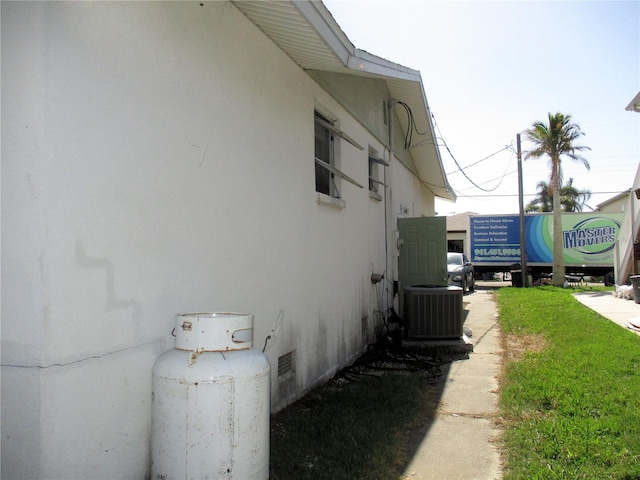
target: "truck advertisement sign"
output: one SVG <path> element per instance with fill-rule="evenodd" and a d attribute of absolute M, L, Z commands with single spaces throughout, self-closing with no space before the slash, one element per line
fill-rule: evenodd
<path fill-rule="evenodd" d="M 624 214 L 574 213 L 564 213 L 562 217 L 562 234 L 565 266 L 612 266 L 614 262 L 614 247 Z M 508 264 L 519 263 L 521 259 L 520 246 L 520 215 L 507 215 L 485 216 L 470 216 L 471 262 L 479 264 Z M 527 263 L 533 265 L 553 264 L 553 214 L 526 214 L 524 227 Z"/>

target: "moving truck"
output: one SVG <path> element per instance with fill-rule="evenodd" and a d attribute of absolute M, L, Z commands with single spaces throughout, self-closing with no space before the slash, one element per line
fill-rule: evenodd
<path fill-rule="evenodd" d="M 614 269 L 614 249 L 624 214 L 591 212 L 593 213 L 562 213 L 562 237 L 566 274 L 593 275 L 604 275 Z M 515 270 L 521 261 L 520 238 L 520 215 L 471 215 L 470 220 L 470 256 L 476 272 L 483 273 Z M 524 215 L 524 226 L 527 266 L 534 278 L 552 272 L 553 260 L 553 213 L 529 213 Z"/>

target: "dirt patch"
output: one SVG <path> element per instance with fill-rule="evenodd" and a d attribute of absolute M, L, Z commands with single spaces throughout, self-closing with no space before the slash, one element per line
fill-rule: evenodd
<path fill-rule="evenodd" d="M 546 339 L 540 334 L 526 334 L 516 335 L 508 334 L 503 336 L 504 348 L 504 357 L 506 361 L 520 361 L 528 352 L 541 352 L 546 346 Z"/>
<path fill-rule="evenodd" d="M 501 333 L 502 355 L 502 360 L 498 375 L 498 383 L 499 385 L 497 394 L 503 385 L 505 378 L 505 367 L 507 363 L 521 361 L 528 352 L 536 353 L 545 349 L 547 344 L 546 339 L 540 334 L 507 334 Z"/>

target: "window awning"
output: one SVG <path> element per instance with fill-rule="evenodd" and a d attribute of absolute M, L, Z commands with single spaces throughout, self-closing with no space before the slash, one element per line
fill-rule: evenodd
<path fill-rule="evenodd" d="M 369 160 L 370 160 L 388 167 L 389 165 L 389 163 L 382 159 L 372 155 L 369 155 Z"/>
<path fill-rule="evenodd" d="M 315 163 L 328 170 L 332 173 L 340 177 L 356 186 L 360 188 L 364 188 L 363 186 L 353 179 L 344 173 L 320 159 L 315 156 Z"/>
<path fill-rule="evenodd" d="M 353 139 L 347 134 L 336 127 L 332 124 L 323 120 L 323 119 L 317 116 L 316 115 L 315 120 L 316 121 L 325 127 L 333 133 L 337 135 L 353 145 L 360 150 L 364 150 L 364 148 L 360 145 Z"/>

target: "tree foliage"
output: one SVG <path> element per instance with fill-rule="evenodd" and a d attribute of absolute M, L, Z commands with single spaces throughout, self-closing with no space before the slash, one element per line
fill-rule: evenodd
<path fill-rule="evenodd" d="M 573 186 L 573 178 L 571 178 L 560 188 L 560 194 L 561 210 L 564 212 L 582 212 L 584 208 L 589 206 L 585 203 L 591 198 L 591 191 L 587 190 L 580 190 Z M 552 189 L 549 183 L 541 180 L 537 185 L 538 193 L 537 197 L 527 204 L 525 208 L 526 212 L 553 212 L 552 195 Z"/>
<path fill-rule="evenodd" d="M 531 128 L 525 131 L 526 138 L 532 143 L 533 148 L 527 152 L 525 158 L 534 158 L 548 157 L 550 167 L 550 185 L 552 196 L 553 226 L 553 284 L 561 287 L 565 279 L 565 270 L 563 252 L 561 216 L 562 212 L 561 203 L 562 167 L 562 159 L 566 158 L 581 163 L 589 170 L 590 166 L 588 162 L 580 153 L 591 148 L 576 143 L 580 137 L 584 135 L 579 126 L 571 121 L 571 115 L 566 115 L 559 112 L 554 114 L 548 112 L 548 124 L 541 121 L 534 122 Z"/>

